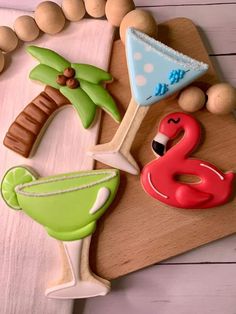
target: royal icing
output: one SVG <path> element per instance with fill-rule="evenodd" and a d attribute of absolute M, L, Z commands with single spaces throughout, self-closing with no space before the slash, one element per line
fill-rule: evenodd
<path fill-rule="evenodd" d="M 71 63 L 67 60 L 55 52 L 49 49 L 33 46 L 29 46 L 26 50 L 40 62 L 30 73 L 30 78 L 33 80 L 37 80 L 58 90 L 70 101 L 77 111 L 85 128 L 89 128 L 94 120 L 96 112 L 96 106 L 100 107 L 110 114 L 116 122 L 120 122 L 121 118 L 119 112 L 113 99 L 107 91 L 103 87 L 100 83 L 107 82 L 112 82 L 112 77 L 110 74 L 103 70 L 91 65 Z M 70 77 L 66 76 L 68 69 L 74 73 Z"/>
<path fill-rule="evenodd" d="M 110 290 L 110 284 L 99 278 L 89 270 L 89 278 L 83 279 L 81 275 L 81 270 L 90 265 L 84 265 L 83 262 L 84 254 L 89 252 L 83 252 L 84 240 L 76 240 L 78 241 L 63 242 L 65 253 L 68 261 L 72 276 L 72 279 L 68 282 L 57 285 L 49 288 L 45 291 L 45 295 L 50 298 L 63 299 L 72 299 L 85 298 L 97 296 L 103 296 L 107 294 Z M 90 246 L 91 236 L 86 239 Z"/>
<path fill-rule="evenodd" d="M 129 151 L 135 138 L 137 132 L 144 118 L 148 111 L 149 106 L 174 93 L 190 83 L 204 73 L 208 69 L 208 65 L 192 59 L 166 46 L 152 38 L 132 28 L 128 28 L 126 35 L 126 50 L 127 62 L 129 73 L 129 78 L 132 90 L 132 98 L 125 115 L 114 137 L 110 143 L 95 146 L 90 149 L 88 154 L 97 160 L 111 166 L 125 171 L 135 175 L 139 175 L 139 166 Z"/>
<path fill-rule="evenodd" d="M 154 198 L 168 205 L 176 207 L 189 209 L 194 208 L 210 208 L 225 204 L 229 199 L 231 195 L 233 187 L 233 180 L 236 175 L 232 172 L 224 173 L 208 162 L 194 158 L 190 158 L 192 151 L 196 149 L 199 145 L 201 133 L 200 126 L 196 119 L 189 115 L 184 113 L 177 112 L 169 114 L 161 120 L 158 133 L 154 139 L 152 146 L 155 153 L 159 158 L 151 162 L 144 167 L 141 174 L 141 183 L 145 191 Z M 181 182 L 176 179 L 178 175 L 193 175 L 199 177 L 200 182 L 192 183 L 185 183 Z M 184 131 L 183 138 L 171 148 L 165 152 L 168 141 L 176 138 L 181 131 Z"/>
<path fill-rule="evenodd" d="M 9 170 L 5 176 L 2 183 L 2 194 L 6 202 L 10 205 L 9 200 L 14 199 L 17 209 L 22 209 L 25 213 L 45 227 L 49 235 L 63 241 L 71 241 L 78 240 L 87 236 L 94 232 L 96 226 L 96 222 L 110 205 L 114 198 L 119 184 L 119 171 L 114 169 L 103 170 L 85 171 L 38 179 L 32 178 L 28 174 L 25 177 L 28 181 L 21 181 L 22 185 L 18 180 L 12 181 L 9 189 L 9 178 L 13 172 L 28 171 L 28 169 L 23 167 L 16 167 Z M 3 189 L 8 186 L 8 195 Z"/>
<path fill-rule="evenodd" d="M 102 187 L 98 192 L 97 197 L 92 207 L 89 212 L 90 214 L 94 214 L 104 206 L 104 205 L 108 199 L 110 195 L 110 190 L 108 188 L 104 187 Z"/>
<path fill-rule="evenodd" d="M 131 82 L 132 93 L 137 103 L 142 106 L 149 106 L 172 94 L 186 86 L 203 74 L 207 71 L 208 65 L 193 59 L 169 47 L 141 32 L 133 28 L 128 28 L 126 36 L 126 51 L 129 68 L 130 84 Z"/>

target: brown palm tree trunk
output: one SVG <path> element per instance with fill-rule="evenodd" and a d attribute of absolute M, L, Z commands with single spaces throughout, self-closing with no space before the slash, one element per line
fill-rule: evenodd
<path fill-rule="evenodd" d="M 46 86 L 43 92 L 38 95 L 32 102 L 27 105 L 24 109 L 17 117 L 10 127 L 6 134 L 3 142 L 5 146 L 26 158 L 30 156 L 36 148 L 38 142 L 43 132 L 50 121 L 55 114 L 57 110 L 66 105 L 70 105 L 70 101 L 65 97 L 57 90 L 49 86 Z"/>

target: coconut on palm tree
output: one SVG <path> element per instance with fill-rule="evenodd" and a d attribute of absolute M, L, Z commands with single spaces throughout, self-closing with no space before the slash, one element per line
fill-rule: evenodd
<path fill-rule="evenodd" d="M 94 66 L 87 64 L 72 63 L 52 50 L 35 46 L 28 46 L 27 51 L 40 62 L 30 73 L 30 78 L 41 82 L 46 85 L 45 90 L 36 97 L 18 116 L 9 129 L 4 139 L 4 145 L 16 152 L 25 157 L 29 157 L 36 145 L 38 139 L 48 121 L 59 108 L 69 104 L 73 105 L 80 118 L 82 124 L 86 129 L 90 127 L 95 119 L 97 106 L 110 114 L 115 121 L 120 122 L 121 118 L 119 112 L 113 99 L 104 87 L 103 83 L 108 83 L 112 81 L 112 76 L 107 72 Z"/>

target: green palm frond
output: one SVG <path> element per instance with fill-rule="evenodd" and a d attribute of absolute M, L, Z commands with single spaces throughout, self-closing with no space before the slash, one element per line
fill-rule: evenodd
<path fill-rule="evenodd" d="M 115 121 L 120 122 L 121 118 L 119 112 L 113 99 L 101 84 L 105 82 L 112 82 L 112 76 L 107 72 L 94 66 L 87 64 L 71 63 L 55 52 L 49 49 L 35 46 L 28 46 L 27 51 L 40 62 L 30 73 L 30 78 L 41 82 L 59 90 L 71 103 L 74 106 L 80 117 L 84 128 L 90 127 L 96 115 L 96 106 L 100 107 L 112 116 Z M 68 77 L 68 68 L 73 68 L 75 71 L 72 76 Z M 70 85 L 69 79 L 73 81 Z M 72 85 L 74 80 L 75 85 Z"/>
<path fill-rule="evenodd" d="M 63 72 L 65 68 L 67 68 L 71 66 L 71 64 L 64 58 L 55 52 L 49 49 L 47 49 L 35 46 L 29 46 L 26 48 L 28 53 L 29 53 L 34 57 L 42 64 L 47 65 L 56 70 L 60 72 Z"/>
<path fill-rule="evenodd" d="M 98 84 L 102 82 L 111 82 L 113 78 L 112 77 L 109 73 L 101 69 L 94 66 L 88 64 L 84 64 L 72 63 L 71 66 L 75 69 L 76 73 L 75 77 L 80 80 L 80 79 L 96 84 Z"/>
<path fill-rule="evenodd" d="M 81 119 L 83 125 L 87 130 L 92 123 L 95 117 L 96 113 L 96 106 L 95 104 L 87 94 L 80 88 L 72 89 L 67 88 L 69 87 L 62 87 L 61 86 L 60 91 L 67 99 L 69 99 L 78 113 Z"/>
<path fill-rule="evenodd" d="M 43 64 L 39 64 L 31 71 L 29 75 L 30 79 L 39 81 L 45 84 L 55 88 L 59 90 L 61 86 L 57 84 L 56 80 L 57 76 L 61 73 L 56 70 L 55 69 Z"/>
<path fill-rule="evenodd" d="M 100 85 L 94 84 L 87 81 L 81 80 L 80 81 L 80 85 L 81 87 L 92 100 L 96 105 L 100 107 L 113 117 L 117 122 L 121 122 L 121 117 L 119 112 L 113 99 L 109 93 Z"/>

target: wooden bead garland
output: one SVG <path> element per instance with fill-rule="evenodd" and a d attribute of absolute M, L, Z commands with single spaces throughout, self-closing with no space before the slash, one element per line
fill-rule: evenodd
<path fill-rule="evenodd" d="M 138 9 L 135 9 L 127 14 L 123 19 L 120 26 L 120 37 L 124 44 L 125 42 L 125 37 L 126 31 L 128 27 L 133 27 L 140 31 L 145 33 L 150 36 L 156 38 L 157 36 L 157 25 L 155 20 L 151 14 L 147 11 L 142 10 Z"/>
<path fill-rule="evenodd" d="M 5 62 L 5 58 L 4 54 L 0 51 L 0 72 L 2 72 L 4 68 Z"/>
<path fill-rule="evenodd" d="M 25 42 L 34 40 L 40 35 L 40 30 L 48 34 L 53 35 L 61 31 L 64 26 L 66 21 L 65 17 L 70 21 L 78 21 L 82 19 L 86 13 L 86 9 L 89 15 L 96 18 L 102 17 L 106 14 L 108 21 L 114 26 L 121 26 L 120 30 L 121 38 L 124 42 L 125 38 L 125 34 L 127 27 L 135 27 L 140 30 L 153 37 L 156 37 L 157 31 L 157 26 L 154 19 L 150 13 L 142 10 L 135 10 L 135 5 L 133 0 L 62 0 L 62 8 L 54 2 L 50 1 L 44 1 L 39 4 L 35 10 L 34 19 L 30 16 L 21 16 L 17 18 L 14 24 L 15 32 L 10 28 L 6 26 L 0 26 L 0 73 L 4 66 L 5 60 L 3 52 L 10 52 L 17 48 L 18 42 L 18 38 Z"/>
<path fill-rule="evenodd" d="M 191 87 L 188 87 L 181 92 L 178 101 L 178 103 L 181 108 L 182 109 L 187 112 L 195 112 L 201 109 L 205 105 L 206 99 L 205 93 L 199 88 L 194 86 L 189 86 Z"/>
<path fill-rule="evenodd" d="M 4 26 L 0 26 L 0 50 L 7 53 L 8 52 L 15 50 L 18 44 L 18 39 L 15 33 L 10 27 Z"/>
<path fill-rule="evenodd" d="M 96 18 L 100 18 L 104 16 L 105 14 L 105 10 L 106 0 L 84 0 L 86 10 L 88 14 L 92 17 Z"/>
<path fill-rule="evenodd" d="M 37 7 L 35 11 L 35 20 L 39 28 L 44 32 L 48 34 L 53 35 L 61 31 L 63 28 L 65 24 L 65 17 L 62 10 L 60 6 L 53 2 L 49 1 L 44 1 L 46 2 L 41 2 Z"/>
<path fill-rule="evenodd" d="M 236 107 L 236 89 L 232 86 L 230 84 L 224 83 L 219 83 L 212 86 L 208 89 L 206 93 L 208 97 L 207 101 L 206 106 L 209 111 L 214 114 L 220 114 L 218 115 L 228 114 L 233 111 Z"/>
<path fill-rule="evenodd" d="M 115 26 L 119 27 L 123 19 L 127 13 L 135 9 L 135 5 L 133 1 L 134 0 L 118 0 L 120 1 L 114 0 L 107 0 L 106 6 L 105 9 L 107 20 L 114 26 Z"/>
<path fill-rule="evenodd" d="M 40 31 L 35 21 L 31 16 L 24 15 L 19 17 L 15 20 L 14 27 L 15 32 L 19 39 L 26 42 L 32 41 L 38 38 Z"/>
<path fill-rule="evenodd" d="M 81 20 L 84 16 L 86 12 L 85 7 L 83 0 L 63 0 L 62 5 L 62 9 L 67 20 L 75 22 Z"/>

